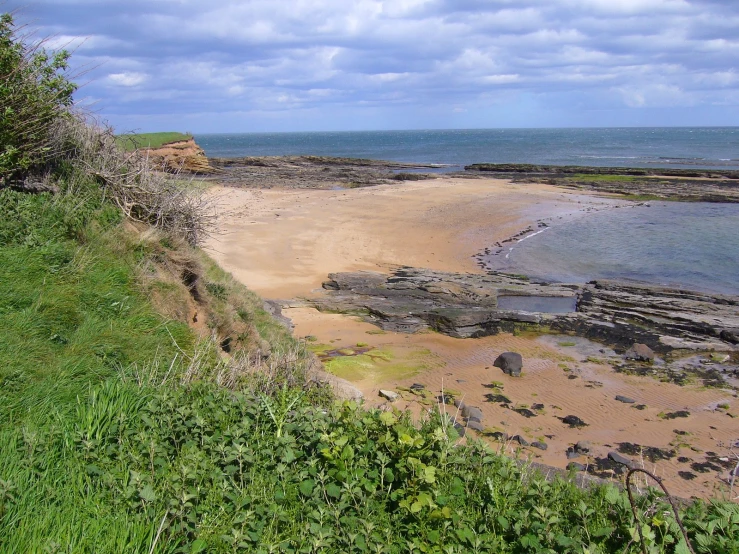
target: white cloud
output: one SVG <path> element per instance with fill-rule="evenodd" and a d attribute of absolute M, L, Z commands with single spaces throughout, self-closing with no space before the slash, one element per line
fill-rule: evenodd
<path fill-rule="evenodd" d="M 108 74 L 108 80 L 113 84 L 124 87 L 134 87 L 142 84 L 147 81 L 148 77 L 147 74 L 135 72 L 126 72 L 122 73 Z"/>
<path fill-rule="evenodd" d="M 600 110 L 671 108 L 678 114 L 681 108 L 739 104 L 739 80 L 737 76 L 739 3 L 677 0 L 223 0 L 207 3 L 197 0 L 131 0 L 125 3 L 111 0 L 36 0 L 34 19 L 56 48 L 74 44 L 73 65 L 90 68 L 83 94 L 99 99 L 98 110 L 115 118 L 127 113 L 177 116 L 194 113 L 264 113 L 284 109 L 284 121 L 296 107 L 321 113 L 338 128 L 345 124 L 336 109 L 361 110 L 361 106 L 402 105 L 403 113 L 452 113 L 455 105 L 482 114 L 487 106 L 507 104 L 525 116 L 524 99 L 534 97 L 543 111 L 549 103 L 564 111 L 569 100 L 573 114 L 583 105 L 597 105 Z"/>

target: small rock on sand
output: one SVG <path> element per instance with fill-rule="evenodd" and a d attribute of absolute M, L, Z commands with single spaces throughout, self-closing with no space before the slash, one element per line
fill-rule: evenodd
<path fill-rule="evenodd" d="M 574 415 L 569 415 L 562 418 L 562 422 L 572 427 L 583 427 L 587 425 L 582 419 Z"/>
<path fill-rule="evenodd" d="M 503 352 L 495 360 L 493 365 L 503 370 L 507 374 L 518 378 L 521 374 L 522 368 L 522 358 L 521 354 L 514 352 Z"/>
<path fill-rule="evenodd" d="M 608 453 L 608 458 L 612 461 L 619 464 L 623 465 L 629 468 L 633 468 L 633 462 L 628 458 L 616 452 L 612 451 Z"/>
<path fill-rule="evenodd" d="M 625 396 L 621 395 L 616 395 L 615 400 L 623 403 L 632 404 L 636 402 L 635 400 Z"/>
<path fill-rule="evenodd" d="M 379 390 L 379 396 L 380 396 L 386 399 L 391 402 L 395 401 L 399 398 L 399 394 L 393 391 L 385 390 Z"/>
<path fill-rule="evenodd" d="M 634 343 L 630 349 L 624 354 L 624 358 L 631 360 L 650 362 L 654 360 L 655 355 L 651 348 L 644 344 L 640 343 Z"/>
<path fill-rule="evenodd" d="M 541 450 L 547 450 L 549 446 L 545 443 L 541 441 L 535 441 L 531 443 L 531 447 L 537 448 Z"/>

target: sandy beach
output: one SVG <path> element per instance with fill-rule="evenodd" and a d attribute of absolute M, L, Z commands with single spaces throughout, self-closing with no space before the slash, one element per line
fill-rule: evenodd
<path fill-rule="evenodd" d="M 220 231 L 207 245 L 209 254 L 236 278 L 266 298 L 283 300 L 284 314 L 294 322 L 296 337 L 310 337 L 308 344 L 317 350 L 371 349 L 363 355 L 338 357 L 327 365 L 330 371 L 353 382 L 364 393 L 367 405 L 382 405 L 378 389 L 396 390 L 418 382 L 435 394 L 451 389 L 468 404 L 482 409 L 486 430 L 546 443 L 546 451 L 508 441 L 501 443 L 489 439 L 496 449 L 564 469 L 570 461 L 587 465 L 615 450 L 628 451 L 627 443 L 664 449 L 630 453 L 631 460 L 663 477 L 670 491 L 681 496 L 720 496 L 730 494 L 722 479 L 729 473 L 720 464 L 735 458 L 731 448 L 737 425 L 730 414 L 739 411 L 739 402 L 732 391 L 662 383 L 650 377 L 625 376 L 598 360 L 608 354 L 601 345 L 573 337 L 500 335 L 476 339 L 457 339 L 429 332 L 410 335 L 385 332 L 352 316 L 321 313 L 304 305 L 299 299 L 322 294 L 321 284 L 331 272 L 365 270 L 385 272 L 399 264 L 455 272 L 480 272 L 474 254 L 537 223 L 614 206 L 624 201 L 584 194 L 547 185 L 511 183 L 501 179 L 440 179 L 340 190 L 214 188 L 222 211 Z M 524 355 L 523 377 L 511 378 L 492 365 L 497 355 L 508 350 Z M 426 400 L 401 390 L 402 396 L 394 405 L 419 412 L 437 408 Z M 578 441 L 590 441 L 590 454 L 568 459 L 565 452 Z M 588 426 L 573 429 L 560 420 L 566 415 L 578 415 Z M 616 394 L 635 399 L 634 405 L 615 401 Z M 689 417 L 672 417 L 680 411 L 688 411 Z"/>

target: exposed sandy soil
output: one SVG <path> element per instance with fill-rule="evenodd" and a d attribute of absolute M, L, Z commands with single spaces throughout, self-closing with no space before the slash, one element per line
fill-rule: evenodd
<path fill-rule="evenodd" d="M 327 366 L 340 376 L 351 379 L 364 393 L 369 405 L 382 404 L 377 391 L 419 382 L 435 393 L 454 388 L 466 403 L 482 408 L 486 430 L 502 432 L 548 443 L 547 451 L 524 447 L 519 454 L 556 467 L 567 466 L 566 449 L 579 440 L 591 440 L 595 457 L 604 457 L 624 442 L 677 451 L 671 459 L 652 462 L 636 453 L 627 456 L 660 475 L 675 495 L 704 497 L 728 494 L 726 463 L 718 458 L 734 459 L 730 446 L 739 433 L 739 423 L 725 412 L 739 413 L 739 401 L 732 392 L 666 384 L 647 377 L 624 376 L 595 361 L 600 346 L 570 337 L 524 337 L 504 335 L 479 339 L 457 339 L 432 333 L 409 335 L 379 332 L 377 328 L 349 316 L 319 313 L 295 302 L 284 313 L 294 321 L 296 336 L 310 335 L 317 350 L 352 348 L 358 344 L 373 348 L 367 355 L 338 358 Z M 586 210 L 606 208 L 619 200 L 590 197 L 546 185 L 516 184 L 494 179 L 441 179 L 346 190 L 306 190 L 284 189 L 257 190 L 217 189 L 224 211 L 221 233 L 208 244 L 211 255 L 238 279 L 266 298 L 289 299 L 321 294 L 320 285 L 329 272 L 365 270 L 382 271 L 397 264 L 449 271 L 479 271 L 471 255 L 544 219 L 563 217 Z M 491 365 L 498 353 L 514 350 L 524 355 L 524 377 L 513 379 Z M 406 393 L 395 405 L 420 411 L 430 408 Z M 573 414 L 589 424 L 581 429 L 570 428 L 558 418 Z M 545 406 L 528 418 L 510 408 L 540 404 Z M 690 412 L 687 418 L 665 419 L 666 414 L 682 410 Z M 502 394 L 510 400 L 508 407 L 485 396 Z M 636 404 L 624 404 L 613 399 L 618 394 L 634 398 Z M 518 443 L 492 443 L 512 453 Z M 572 461 L 592 465 L 593 458 L 583 456 Z M 500 389 L 489 388 L 493 380 L 503 384 Z M 715 408 L 720 404 L 729 404 L 728 410 Z"/>

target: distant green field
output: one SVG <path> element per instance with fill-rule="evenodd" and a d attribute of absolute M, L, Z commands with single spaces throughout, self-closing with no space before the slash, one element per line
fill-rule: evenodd
<path fill-rule="evenodd" d="M 125 134 L 116 137 L 118 142 L 123 149 L 127 151 L 131 151 L 140 148 L 156 148 L 171 143 L 191 139 L 193 135 L 179 132 L 159 132 L 157 133 Z"/>

